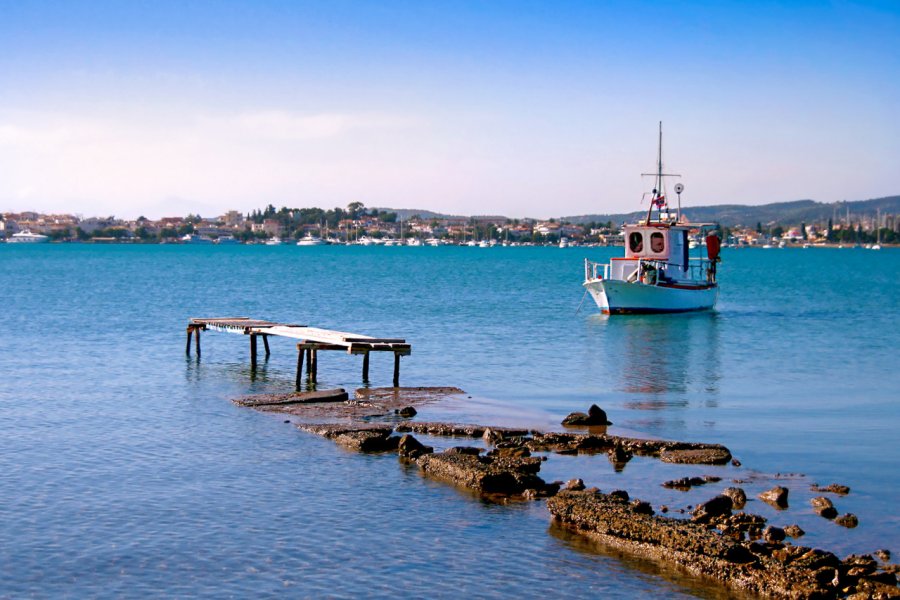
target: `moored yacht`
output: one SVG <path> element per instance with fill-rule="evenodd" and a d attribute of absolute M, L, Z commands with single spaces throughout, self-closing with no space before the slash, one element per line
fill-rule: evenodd
<path fill-rule="evenodd" d="M 26 229 L 22 231 L 14 234 L 6 241 L 9 243 L 45 243 L 49 241 L 49 236 L 33 233 L 29 230 Z"/>

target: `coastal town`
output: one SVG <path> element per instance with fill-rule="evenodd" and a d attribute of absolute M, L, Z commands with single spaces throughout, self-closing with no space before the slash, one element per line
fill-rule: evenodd
<path fill-rule="evenodd" d="M 213 218 L 192 214 L 151 219 L 142 216 L 132 220 L 110 217 L 85 217 L 73 214 L 44 214 L 36 212 L 0 213 L 0 241 L 109 243 L 278 244 L 318 245 L 325 244 L 393 245 L 544 246 L 607 246 L 624 245 L 620 223 L 578 219 L 513 219 L 501 216 L 452 216 L 368 208 L 356 201 L 344 208 L 325 210 L 318 208 L 276 208 L 272 205 L 246 214 L 233 209 Z M 768 247 L 803 246 L 880 246 L 900 243 L 900 219 L 896 214 L 879 213 L 872 215 L 849 215 L 814 223 L 775 222 L 715 226 L 724 245 Z M 691 237 L 697 243 L 702 243 L 698 227 Z"/>

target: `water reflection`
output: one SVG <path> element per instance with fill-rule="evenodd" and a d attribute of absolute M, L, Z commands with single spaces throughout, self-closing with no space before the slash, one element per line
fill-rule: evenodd
<path fill-rule="evenodd" d="M 637 397 L 625 402 L 627 407 L 642 410 L 662 410 L 674 407 L 688 407 L 691 398 L 700 395 L 705 406 L 714 407 L 718 404 L 719 383 L 721 376 L 719 317 L 718 313 L 699 313 L 687 315 L 654 315 L 619 317 L 592 316 L 588 327 L 596 334 L 593 344 L 599 339 L 608 352 L 603 355 L 606 379 L 616 382 L 615 389 Z"/>

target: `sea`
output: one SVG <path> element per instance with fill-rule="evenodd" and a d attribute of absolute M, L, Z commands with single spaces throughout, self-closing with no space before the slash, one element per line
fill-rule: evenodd
<path fill-rule="evenodd" d="M 725 444 L 741 466 L 672 465 L 637 456 L 618 470 L 605 456 L 549 456 L 540 473 L 548 481 L 578 478 L 605 491 L 624 489 L 679 518 L 727 486 L 741 486 L 750 498 L 746 510 L 761 514 L 774 525 L 798 524 L 807 534 L 793 543 L 828 549 L 840 555 L 900 549 L 900 443 L 900 363 L 897 347 L 900 318 L 900 249 L 724 249 L 716 311 L 672 316 L 602 316 L 582 288 L 585 258 L 605 262 L 622 248 L 356 247 L 0 244 L 0 300 L 4 328 L 0 354 L 0 598 L 239 597 L 572 597 L 723 598 L 731 595 L 686 574 L 583 539 L 554 524 L 543 501 L 498 503 L 425 477 L 392 454 L 356 454 L 300 430 L 285 417 L 233 405 L 233 399 L 247 394 L 293 390 L 297 352 L 291 340 L 271 338 L 271 355 L 251 371 L 246 336 L 204 332 L 201 357 L 185 354 L 186 325 L 191 317 L 245 316 L 408 340 L 413 353 L 400 361 L 402 386 L 459 386 L 466 394 L 421 407 L 417 419 L 560 430 L 563 417 L 596 404 L 607 412 L 613 434 Z M 361 357 L 324 351 L 318 360 L 319 388 L 361 388 Z M 831 496 L 839 513 L 856 514 L 860 525 L 849 529 L 813 514 L 811 485 L 849 485 L 848 496 Z M 390 387 L 394 365 L 391 354 L 372 354 L 369 385 Z M 778 511 L 755 497 L 776 484 L 789 488 L 789 509 Z M 661 487 L 663 481 L 695 475 L 722 479 L 686 492 Z M 438 449 L 466 441 L 431 439 Z"/>

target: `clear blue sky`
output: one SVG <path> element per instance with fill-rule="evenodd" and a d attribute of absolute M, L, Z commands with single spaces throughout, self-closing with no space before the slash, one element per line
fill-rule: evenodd
<path fill-rule="evenodd" d="M 358 2 L 189 2 L 39 2 L 0 0 L 0 210 L 32 210 L 156 217 L 197 212 L 209 217 L 231 208 L 247 211 L 265 204 L 332 207 L 359 200 L 369 206 L 422 208 L 455 213 L 549 216 L 636 210 L 649 183 L 639 175 L 654 168 L 657 122 L 664 121 L 666 167 L 683 175 L 685 204 L 760 203 L 807 198 L 830 201 L 900 194 L 900 3 L 896 2 Z"/>

